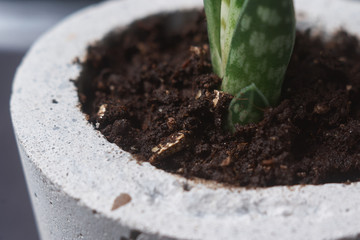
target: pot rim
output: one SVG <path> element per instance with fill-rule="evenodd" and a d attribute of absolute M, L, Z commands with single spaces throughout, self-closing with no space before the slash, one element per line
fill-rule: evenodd
<path fill-rule="evenodd" d="M 285 238 L 304 239 L 335 238 L 360 234 L 360 223 L 356 222 L 360 211 L 360 183 L 313 185 L 285 187 L 281 186 L 253 189 L 226 187 L 213 183 L 189 180 L 157 169 L 148 163 L 139 164 L 130 155 L 108 141 L 88 123 L 84 114 L 80 112 L 78 98 L 75 86 L 69 79 L 76 79 L 81 69 L 71 62 L 77 57 L 85 55 L 85 46 L 98 40 L 115 28 L 127 25 L 136 19 L 157 13 L 202 7 L 202 0 L 152 0 L 150 5 L 148 0 L 125 0 L 121 1 L 110 1 L 87 8 L 71 16 L 44 35 L 35 43 L 24 59 L 15 76 L 11 101 L 11 114 L 17 140 L 33 164 L 43 173 L 43 177 L 66 194 L 78 200 L 79 204 L 124 225 L 139 229 L 145 232 L 180 238 L 224 239 L 233 236 L 251 236 L 255 239 Z M 314 3 L 310 3 L 306 0 L 295 0 L 296 10 L 305 12 L 304 19 L 300 19 L 299 28 L 306 28 L 310 22 L 316 22 L 327 32 L 344 24 L 351 33 L 360 33 L 360 25 L 348 22 L 359 13 L 360 5 L 353 2 L 341 0 L 318 0 Z M 129 194 L 132 199 L 129 203 L 112 211 L 114 200 L 122 193 Z M 347 16 L 333 17 L 339 8 L 349 9 Z M 184 191 L 184 184 L 190 185 L 191 191 Z M 343 201 L 346 194 L 348 200 Z"/>

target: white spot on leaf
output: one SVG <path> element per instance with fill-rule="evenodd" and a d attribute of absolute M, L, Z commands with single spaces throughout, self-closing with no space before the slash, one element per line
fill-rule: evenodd
<path fill-rule="evenodd" d="M 245 31 L 249 30 L 251 24 L 252 18 L 250 16 L 246 15 L 244 15 L 241 21 L 241 28 L 244 32 Z"/>
<path fill-rule="evenodd" d="M 278 36 L 273 39 L 270 43 L 269 45 L 269 49 L 272 54 L 276 54 L 277 57 L 280 58 L 284 57 L 284 55 L 288 49 L 289 50 L 292 46 L 292 37 L 290 36 L 291 37 L 283 35 L 282 36 Z"/>
<path fill-rule="evenodd" d="M 235 104 L 233 108 L 234 112 L 238 113 L 239 111 L 240 113 L 240 106 L 241 105 L 237 104 L 236 105 Z"/>
<path fill-rule="evenodd" d="M 245 44 L 243 43 L 237 48 L 232 50 L 230 56 L 230 63 L 237 63 L 235 64 L 239 67 L 242 67 L 244 65 L 245 61 Z"/>
<path fill-rule="evenodd" d="M 244 111 L 243 109 L 240 113 L 240 121 L 243 122 L 244 122 L 246 118 L 248 115 L 248 111 L 244 109 Z"/>
<path fill-rule="evenodd" d="M 268 25 L 274 26 L 279 25 L 280 21 L 281 23 L 281 18 L 277 11 L 274 9 L 268 8 L 263 6 L 259 6 L 257 9 L 257 14 L 260 19 L 265 23 L 270 24 Z"/>
<path fill-rule="evenodd" d="M 251 34 L 249 43 L 254 49 L 254 56 L 256 57 L 260 57 L 266 53 L 267 51 L 268 45 L 265 34 L 260 32 L 259 32 L 256 31 Z"/>
<path fill-rule="evenodd" d="M 280 49 L 285 47 L 286 45 L 286 36 L 282 35 L 283 36 L 278 36 L 273 39 L 270 44 L 269 49 L 272 52 L 270 53 L 274 53 L 280 50 Z"/>

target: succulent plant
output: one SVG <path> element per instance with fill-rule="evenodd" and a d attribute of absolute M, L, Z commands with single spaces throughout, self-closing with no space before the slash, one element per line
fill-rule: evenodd
<path fill-rule="evenodd" d="M 265 109 L 278 103 L 280 97 L 282 84 L 286 70 L 290 60 L 295 40 L 295 17 L 293 0 L 204 0 L 205 11 L 208 25 L 208 31 L 213 69 L 216 74 L 223 79 L 222 84 L 222 90 L 234 96 L 229 108 L 229 127 L 233 130 L 236 123 L 245 124 L 261 120 Z"/>

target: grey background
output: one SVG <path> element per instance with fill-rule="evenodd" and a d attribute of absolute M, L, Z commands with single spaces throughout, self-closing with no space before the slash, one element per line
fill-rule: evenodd
<path fill-rule="evenodd" d="M 0 110 L 0 214 L 0 240 L 32 240 L 39 239 L 36 228 L 23 174 L 20 161 L 17 150 L 10 117 L 9 106 L 9 102 L 12 82 L 16 69 L 25 53 L 33 42 L 44 32 L 63 18 L 73 12 L 88 5 L 98 2 L 100 0 L 60 1 L 54 1 L 10 0 L 6 1 L 0 0 Z"/>

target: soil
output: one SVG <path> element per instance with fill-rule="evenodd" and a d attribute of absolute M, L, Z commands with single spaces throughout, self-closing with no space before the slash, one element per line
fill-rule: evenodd
<path fill-rule="evenodd" d="M 281 100 L 278 106 L 266 110 L 261 123 L 238 126 L 234 135 L 225 130 L 228 106 L 232 96 L 218 91 L 221 81 L 212 71 L 207 35 L 205 15 L 201 12 L 189 12 L 185 25 L 169 31 L 169 23 L 175 24 L 173 15 L 157 15 L 134 23 L 124 31 L 114 31 L 99 42 L 88 47 L 86 60 L 80 63 L 83 69 L 76 82 L 83 111 L 89 116 L 89 120 L 107 139 L 135 156 L 139 161 L 149 161 L 158 168 L 190 178 L 209 179 L 234 186 L 263 187 L 278 185 L 317 184 L 356 181 L 360 180 L 360 59 L 358 40 L 343 30 L 324 43 L 320 38 L 312 37 L 310 31 L 298 32 L 294 52 L 284 82 Z"/>

